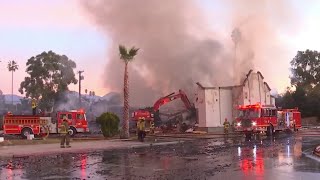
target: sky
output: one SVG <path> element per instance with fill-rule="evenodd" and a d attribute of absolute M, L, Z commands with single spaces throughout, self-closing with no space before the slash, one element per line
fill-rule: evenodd
<path fill-rule="evenodd" d="M 76 0 L 70 0 L 66 1 L 60 0 L 51 1 L 31 0 L 26 1 L 10 0 L 2 0 L 0 8 L 0 89 L 6 94 L 11 94 L 11 74 L 7 69 L 7 62 L 10 60 L 16 60 L 20 68 L 14 73 L 14 83 L 13 90 L 14 94 L 20 94 L 18 90 L 20 83 L 26 75 L 25 71 L 27 59 L 44 51 L 52 50 L 59 54 L 64 54 L 76 62 L 77 66 L 76 71 L 80 70 L 84 70 L 84 80 L 81 88 L 95 91 L 97 95 L 105 95 L 110 91 L 104 87 L 104 72 L 107 61 L 108 37 L 100 31 L 98 27 L 92 23 Z M 283 61 L 276 63 L 269 63 L 271 70 L 273 66 L 281 66 L 281 71 L 273 72 L 270 70 L 262 71 L 266 80 L 272 89 L 282 92 L 290 83 L 289 77 L 290 73 L 289 69 L 291 60 L 295 55 L 298 50 L 303 50 L 307 49 L 318 50 L 320 46 L 320 36 L 318 35 L 320 31 L 320 1 L 314 1 L 310 0 L 305 2 L 293 0 L 293 4 L 301 22 L 297 28 L 292 30 L 292 33 L 287 33 L 279 32 L 282 41 L 288 48 L 282 52 Z M 223 19 L 210 23 L 210 19 L 213 11 L 222 17 L 227 13 L 225 8 L 219 5 L 219 0 L 197 0 L 208 18 L 210 27 L 225 33 L 226 38 L 230 36 L 231 28 L 228 19 Z M 78 91 L 78 85 L 69 85 L 70 89 Z"/>

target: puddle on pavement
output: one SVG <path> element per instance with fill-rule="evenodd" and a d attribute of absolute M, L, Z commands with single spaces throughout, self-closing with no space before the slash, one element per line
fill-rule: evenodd
<path fill-rule="evenodd" d="M 82 179 L 172 179 L 179 177 L 187 177 L 190 179 L 205 179 L 209 177 L 218 178 L 228 177 L 230 175 L 247 178 L 254 177 L 266 177 L 273 173 L 280 177 L 285 177 L 289 173 L 320 173 L 320 163 L 308 157 L 304 154 L 305 150 L 310 149 L 320 139 L 315 139 L 303 137 L 286 137 L 284 138 L 271 138 L 255 139 L 251 141 L 247 141 L 236 139 L 219 139 L 188 141 L 180 144 L 155 147 L 141 148 L 137 148 L 126 150 L 100 151 L 92 153 L 72 154 L 65 154 L 13 159 L 10 161 L 1 161 L 1 168 L 0 179 L 34 179 L 35 177 L 45 179 L 59 179 L 75 177 Z"/>

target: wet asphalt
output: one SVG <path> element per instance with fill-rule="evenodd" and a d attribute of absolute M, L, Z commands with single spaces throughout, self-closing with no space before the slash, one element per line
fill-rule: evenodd
<path fill-rule="evenodd" d="M 28 179 L 32 180 L 41 179 L 92 179 L 96 180 L 103 179 L 123 179 L 127 180 L 142 179 L 144 180 L 163 179 L 175 180 L 218 179 L 226 180 L 231 179 L 270 179 L 274 180 L 295 179 L 312 179 L 310 180 L 320 179 L 320 158 L 312 155 L 312 151 L 315 146 L 320 143 L 320 136 L 310 136 L 298 134 L 288 134 L 282 133 L 275 137 L 257 137 L 250 140 L 241 137 L 206 139 L 192 139 L 173 145 L 162 146 L 121 150 L 101 151 L 87 153 L 59 154 L 48 156 L 39 156 L 4 159 L 0 160 L 0 179 L 16 180 L 21 179 Z"/>

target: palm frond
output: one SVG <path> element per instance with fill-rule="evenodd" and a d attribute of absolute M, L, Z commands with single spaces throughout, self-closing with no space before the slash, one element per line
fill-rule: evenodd
<path fill-rule="evenodd" d="M 129 53 L 128 53 L 130 57 L 132 57 L 136 56 L 139 50 L 139 48 L 132 47 L 129 51 Z"/>
<path fill-rule="evenodd" d="M 119 45 L 119 49 L 120 59 L 126 59 L 128 55 L 128 53 L 126 47 L 122 45 Z"/>
<path fill-rule="evenodd" d="M 127 63 L 133 60 L 135 56 L 136 56 L 139 49 L 139 48 L 132 47 L 128 52 L 128 50 L 125 46 L 121 45 L 119 45 L 119 47 L 120 59 L 121 59 L 126 63 Z"/>
<path fill-rule="evenodd" d="M 8 65 L 7 67 L 9 71 L 14 71 L 18 70 L 18 66 L 19 67 L 17 63 L 13 60 L 14 61 L 10 61 L 9 60 Z"/>

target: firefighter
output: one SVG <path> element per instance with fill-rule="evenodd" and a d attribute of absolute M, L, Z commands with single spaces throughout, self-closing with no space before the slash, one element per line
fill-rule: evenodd
<path fill-rule="evenodd" d="M 153 134 L 154 134 L 155 126 L 154 121 L 151 121 L 150 124 L 150 133 Z"/>
<path fill-rule="evenodd" d="M 228 134 L 229 130 L 230 124 L 227 119 L 226 117 L 225 120 L 225 121 L 223 125 L 224 125 L 224 134 Z"/>
<path fill-rule="evenodd" d="M 32 109 L 32 114 L 35 115 L 36 115 L 36 110 L 37 106 L 35 98 L 34 100 L 33 98 L 31 103 Z"/>
<path fill-rule="evenodd" d="M 140 118 L 137 123 L 138 136 L 138 140 L 142 142 L 144 141 L 145 133 L 145 122 L 144 118 Z"/>
<path fill-rule="evenodd" d="M 67 149 L 68 148 L 72 147 L 70 145 L 70 139 L 69 128 L 68 121 L 66 117 L 67 116 L 64 116 L 63 121 L 60 128 L 61 140 L 60 146 L 61 148 L 65 148 L 65 143 L 66 145 Z"/>

